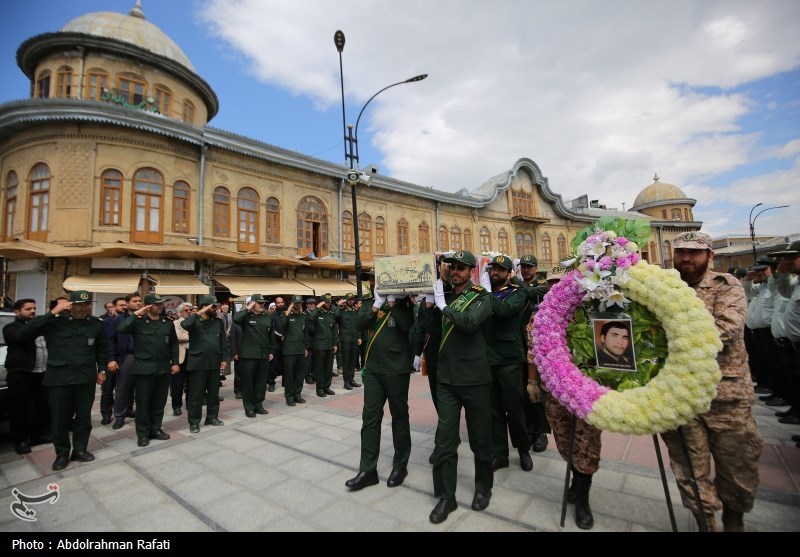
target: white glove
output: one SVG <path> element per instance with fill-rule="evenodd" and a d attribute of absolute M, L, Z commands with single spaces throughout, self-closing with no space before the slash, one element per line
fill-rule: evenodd
<path fill-rule="evenodd" d="M 443 283 L 441 279 L 437 279 L 436 284 L 435 282 L 434 297 L 436 306 L 442 311 L 447 305 L 445 299 L 444 288 Z"/>
<path fill-rule="evenodd" d="M 484 266 L 480 274 L 480 285 L 485 289 L 490 292 L 492 291 L 492 287 L 489 272 L 489 265 Z"/>
<path fill-rule="evenodd" d="M 391 302 L 395 302 L 396 300 L 395 296 L 393 295 L 388 295 L 386 301 Z"/>
<path fill-rule="evenodd" d="M 378 293 L 377 288 L 374 292 L 374 300 L 373 307 L 376 308 L 380 309 L 383 305 L 385 301 L 385 298 Z"/>
<path fill-rule="evenodd" d="M 418 372 L 420 371 L 421 367 L 421 357 L 417 354 L 414 358 L 413 365 L 413 369 Z"/>

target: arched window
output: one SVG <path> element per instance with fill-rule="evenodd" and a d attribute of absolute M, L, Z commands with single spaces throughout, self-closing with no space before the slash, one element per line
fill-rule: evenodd
<path fill-rule="evenodd" d="M 307 196 L 300 200 L 297 207 L 297 241 L 298 255 L 303 256 L 313 253 L 317 257 L 322 257 L 328 255 L 328 230 L 327 213 L 324 205 L 317 197 Z"/>
<path fill-rule="evenodd" d="M 534 240 L 533 236 L 530 232 L 524 231 L 526 232 L 518 232 L 515 236 L 517 256 L 521 257 L 525 255 L 534 255 Z"/>
<path fill-rule="evenodd" d="M 480 229 L 480 246 L 481 252 L 491 252 L 491 236 L 488 227 L 485 226 Z"/>
<path fill-rule="evenodd" d="M 56 96 L 60 98 L 72 98 L 73 69 L 68 66 L 63 66 L 57 70 L 57 85 Z"/>
<path fill-rule="evenodd" d="M 451 240 L 450 245 L 450 249 L 457 251 L 462 250 L 462 236 L 461 229 L 455 225 L 450 228 L 450 236 Z"/>
<path fill-rule="evenodd" d="M 670 268 L 672 265 L 672 245 L 670 241 L 664 240 L 663 244 L 664 266 L 666 268 Z"/>
<path fill-rule="evenodd" d="M 402 255 L 409 254 L 409 231 L 408 222 L 402 217 L 397 224 L 397 242 L 398 254 Z"/>
<path fill-rule="evenodd" d="M 431 252 L 430 235 L 430 229 L 428 224 L 424 222 L 419 225 L 418 229 L 419 245 L 419 253 L 427 253 Z"/>
<path fill-rule="evenodd" d="M 498 239 L 499 249 L 500 253 L 505 254 L 510 254 L 510 250 L 509 239 L 507 231 L 503 228 L 501 228 L 498 234 Z"/>
<path fill-rule="evenodd" d="M 109 74 L 105 70 L 94 68 L 87 71 L 86 84 L 86 100 L 101 100 L 103 95 L 103 90 L 108 88 L 109 80 Z"/>
<path fill-rule="evenodd" d="M 671 212 L 671 219 L 674 221 L 680 221 L 681 219 L 681 210 L 679 209 L 672 209 Z"/>
<path fill-rule="evenodd" d="M 375 220 L 376 238 L 375 253 L 380 254 L 386 254 L 386 236 L 385 219 L 379 215 Z"/>
<path fill-rule="evenodd" d="M 512 189 L 511 193 L 512 197 L 512 216 L 534 216 L 534 211 L 533 194 L 524 192 L 522 189 Z"/>
<path fill-rule="evenodd" d="M 127 72 L 122 74 L 118 78 L 118 94 L 127 104 L 135 106 L 144 102 L 145 98 L 146 82 L 139 76 Z"/>
<path fill-rule="evenodd" d="M 170 89 L 163 85 L 156 85 L 154 88 L 155 102 L 158 112 L 169 117 L 172 94 Z"/>
<path fill-rule="evenodd" d="M 667 211 L 668 210 L 664 209 L 661 211 L 662 217 L 665 221 L 668 217 Z"/>
<path fill-rule="evenodd" d="M 43 163 L 39 163 L 33 167 L 30 174 L 29 185 L 30 196 L 29 194 L 28 231 L 27 238 L 32 240 L 47 241 L 47 233 L 50 185 L 52 177 L 49 167 Z"/>
<path fill-rule="evenodd" d="M 187 123 L 192 124 L 194 123 L 195 112 L 195 108 L 193 103 L 188 100 L 184 100 L 183 105 L 182 120 Z"/>
<path fill-rule="evenodd" d="M 659 263 L 658 262 L 658 253 L 656 249 L 656 245 L 655 242 L 651 241 L 650 244 L 651 262 L 655 264 Z"/>
<path fill-rule="evenodd" d="M 160 172 L 151 168 L 144 168 L 135 172 L 133 180 L 134 209 L 131 238 L 133 242 L 157 244 L 162 243 L 162 230 L 164 179 Z"/>
<path fill-rule="evenodd" d="M 226 238 L 230 237 L 230 193 L 228 189 L 220 186 L 215 188 L 213 196 L 213 236 L 217 237 Z"/>
<path fill-rule="evenodd" d="M 566 239 L 563 234 L 559 234 L 557 241 L 557 251 L 559 262 L 563 261 L 567 259 L 567 244 Z"/>
<path fill-rule="evenodd" d="M 473 252 L 473 240 L 472 233 L 470 229 L 465 229 L 463 234 L 464 242 L 464 249 Z"/>
<path fill-rule="evenodd" d="M 281 242 L 280 225 L 281 221 L 280 216 L 280 201 L 275 197 L 269 197 L 266 201 L 266 242 L 269 243 L 279 244 Z"/>
<path fill-rule="evenodd" d="M 48 69 L 39 74 L 36 80 L 35 97 L 42 99 L 50 98 L 51 78 L 51 73 Z"/>
<path fill-rule="evenodd" d="M 684 209 L 684 220 L 686 221 L 690 221 L 689 211 L 688 209 Z"/>
<path fill-rule="evenodd" d="M 541 253 L 543 261 L 548 265 L 552 263 L 552 244 L 551 239 L 548 233 L 543 233 L 541 240 L 541 246 L 542 250 Z"/>
<path fill-rule="evenodd" d="M 101 176 L 101 199 L 100 224 L 107 226 L 119 226 L 120 224 L 122 183 L 123 177 L 122 173 L 114 169 L 110 169 L 103 172 Z"/>
<path fill-rule="evenodd" d="M 353 220 L 351 211 L 345 210 L 342 214 L 342 239 L 343 249 L 350 250 L 354 250 L 353 229 Z"/>
<path fill-rule="evenodd" d="M 360 246 L 360 255 L 362 259 L 370 260 L 373 259 L 372 228 L 372 218 L 366 213 L 361 213 L 358 217 L 358 231 Z"/>
<path fill-rule="evenodd" d="M 12 241 L 14 234 L 15 219 L 18 191 L 18 174 L 13 170 L 8 173 L 6 181 L 5 221 L 4 232 L 4 241 Z"/>
<path fill-rule="evenodd" d="M 237 207 L 237 220 L 238 224 L 237 249 L 244 252 L 259 252 L 259 197 L 256 191 L 248 187 L 244 187 L 238 192 Z"/>
<path fill-rule="evenodd" d="M 173 186 L 173 232 L 179 233 L 188 234 L 190 230 L 190 186 L 184 181 L 176 181 Z"/>
<path fill-rule="evenodd" d="M 445 252 L 443 251 L 448 251 L 448 228 L 444 225 L 439 226 L 439 250 Z"/>

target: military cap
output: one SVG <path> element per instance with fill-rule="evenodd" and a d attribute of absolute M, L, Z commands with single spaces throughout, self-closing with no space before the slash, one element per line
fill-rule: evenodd
<path fill-rule="evenodd" d="M 261 294 L 253 294 L 250 299 L 251 302 L 263 303 L 267 302 L 266 298 Z"/>
<path fill-rule="evenodd" d="M 766 264 L 759 264 L 757 263 L 749 268 L 748 271 L 759 271 L 764 270 L 770 266 Z"/>
<path fill-rule="evenodd" d="M 211 295 L 208 295 L 201 297 L 198 302 L 198 305 L 202 306 L 209 305 L 215 305 L 217 304 L 217 300 L 215 296 Z"/>
<path fill-rule="evenodd" d="M 496 266 L 510 271 L 514 267 L 511 258 L 503 255 L 498 255 L 493 258 L 489 266 Z"/>
<path fill-rule="evenodd" d="M 355 296 L 353 293 L 348 293 L 345 295 L 345 299 L 348 300 L 354 300 Z"/>
<path fill-rule="evenodd" d="M 366 280 L 375 279 L 375 275 L 374 271 L 363 271 L 360 276 L 360 278 L 362 281 Z"/>
<path fill-rule="evenodd" d="M 520 258 L 520 262 L 519 263 L 520 265 L 529 266 L 538 266 L 538 261 L 536 257 L 532 255 L 525 255 Z"/>
<path fill-rule="evenodd" d="M 728 273 L 730 273 L 737 277 L 742 278 L 740 277 L 745 277 L 747 272 L 744 268 L 740 267 L 735 267 Z"/>
<path fill-rule="evenodd" d="M 332 297 L 330 293 L 325 293 L 327 294 L 323 294 L 321 298 L 324 302 L 330 302 L 332 299 Z"/>
<path fill-rule="evenodd" d="M 704 232 L 694 231 L 679 234 L 673 241 L 673 248 L 677 249 L 681 248 L 686 249 L 713 249 L 713 245 L 711 236 Z"/>
<path fill-rule="evenodd" d="M 765 258 L 759 258 L 756 263 L 758 265 L 763 265 L 772 266 L 776 267 L 778 265 L 779 261 L 775 259 Z"/>
<path fill-rule="evenodd" d="M 164 304 L 164 301 L 160 295 L 156 293 L 148 293 L 144 298 L 144 305 L 160 304 Z"/>
<path fill-rule="evenodd" d="M 302 303 L 303 301 L 303 299 L 301 295 L 293 295 L 291 299 L 291 303 Z"/>
<path fill-rule="evenodd" d="M 566 274 L 566 268 L 558 266 L 553 266 L 547 273 L 546 280 L 549 281 L 553 280 L 557 281 L 563 278 Z"/>
<path fill-rule="evenodd" d="M 69 302 L 74 303 L 89 303 L 93 301 L 91 298 L 91 293 L 87 291 L 83 290 L 76 290 L 78 291 L 71 292 L 69 296 Z"/>
<path fill-rule="evenodd" d="M 317 302 L 317 300 L 313 298 L 309 298 L 304 302 L 307 304 L 316 304 Z"/>
<path fill-rule="evenodd" d="M 470 252 L 465 250 L 461 250 L 456 252 L 451 255 L 444 258 L 444 263 L 458 263 L 472 267 L 476 267 L 476 259 L 474 255 Z"/>
<path fill-rule="evenodd" d="M 800 251 L 800 239 L 790 243 L 783 250 L 776 252 L 767 254 L 771 257 L 796 256 Z"/>

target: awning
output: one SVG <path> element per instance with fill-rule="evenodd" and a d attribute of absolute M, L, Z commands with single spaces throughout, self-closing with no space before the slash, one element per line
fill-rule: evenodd
<path fill-rule="evenodd" d="M 138 291 L 141 278 L 141 274 L 107 274 L 75 275 L 66 279 L 63 284 L 63 288 L 69 291 L 82 290 L 86 290 L 93 293 L 104 293 L 127 294 L 133 293 Z"/>
<path fill-rule="evenodd" d="M 171 295 L 194 294 L 205 295 L 209 293 L 209 286 L 204 284 L 192 275 L 152 275 L 150 276 L 158 281 L 155 287 L 155 292 L 161 295 Z"/>
<path fill-rule="evenodd" d="M 314 290 L 296 281 L 289 279 L 284 279 L 260 277 L 218 276 L 212 277 L 219 283 L 228 288 L 233 295 L 238 296 L 245 296 L 256 293 L 259 293 L 266 296 L 287 295 L 312 295 Z"/>
<path fill-rule="evenodd" d="M 349 292 L 356 293 L 356 286 L 348 282 L 335 279 L 305 278 L 298 278 L 297 280 L 311 289 L 313 289 L 315 295 L 319 296 L 323 294 L 329 293 L 333 296 L 343 296 Z"/>

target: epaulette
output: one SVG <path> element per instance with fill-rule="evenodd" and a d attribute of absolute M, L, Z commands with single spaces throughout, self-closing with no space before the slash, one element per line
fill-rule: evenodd
<path fill-rule="evenodd" d="M 521 285 L 517 283 L 513 282 L 511 282 L 507 285 L 513 288 L 517 289 L 521 288 Z"/>
<path fill-rule="evenodd" d="M 486 292 L 488 291 L 484 288 L 482 286 L 473 284 L 471 288 L 472 291 L 475 292 Z"/>

